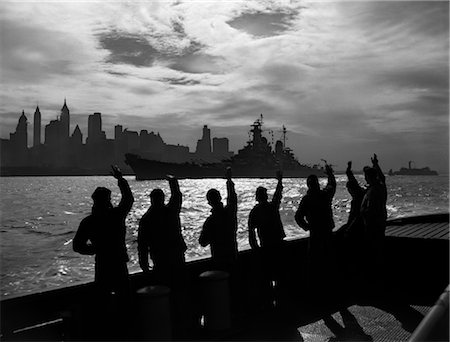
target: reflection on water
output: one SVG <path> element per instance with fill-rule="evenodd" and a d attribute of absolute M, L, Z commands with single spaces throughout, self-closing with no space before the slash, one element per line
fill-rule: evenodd
<path fill-rule="evenodd" d="M 20 294 L 92 280 L 94 275 L 93 264 L 93 257 L 79 255 L 73 252 L 71 242 L 80 220 L 90 213 L 91 205 L 91 194 L 97 186 L 105 186 L 113 190 L 113 202 L 117 204 L 120 198 L 118 188 L 113 177 L 14 177 L 0 179 L 1 203 L 1 283 L 2 297 L 15 294 Z M 387 208 L 389 217 L 405 216 L 419 214 L 448 211 L 448 176 L 428 177 L 407 177 L 397 176 L 387 178 L 389 195 Z M 180 185 L 183 196 L 181 219 L 184 237 L 188 246 L 187 259 L 209 255 L 209 249 L 197 245 L 200 229 L 210 210 L 205 198 L 207 190 L 214 187 L 220 191 L 226 201 L 226 185 L 224 179 L 206 179 L 202 180 L 181 180 Z M 169 188 L 166 181 L 135 181 L 133 177 L 128 177 L 135 199 L 133 207 L 127 218 L 127 244 L 130 256 L 130 272 L 139 271 L 137 256 L 137 233 L 138 221 L 150 205 L 149 193 L 153 189 L 160 186 L 169 197 Z M 270 195 L 274 194 L 276 179 L 235 179 L 239 202 L 238 217 L 238 242 L 241 249 L 248 245 L 247 222 L 249 212 L 255 204 L 254 193 L 257 186 L 266 186 Z M 287 236 L 302 236 L 307 235 L 295 224 L 294 217 L 300 199 L 306 192 L 306 179 L 285 179 L 282 205 L 280 211 Z M 350 200 L 345 187 L 346 176 L 337 176 L 337 190 L 333 203 L 333 209 L 337 228 L 345 222 L 350 208 Z M 326 179 L 321 179 L 322 185 L 326 184 Z M 359 181 L 363 184 L 363 179 L 359 177 Z"/>

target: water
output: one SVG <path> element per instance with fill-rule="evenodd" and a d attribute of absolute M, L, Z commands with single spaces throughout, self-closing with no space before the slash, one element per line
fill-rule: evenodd
<path fill-rule="evenodd" d="M 1 298 L 55 288 L 93 280 L 93 257 L 80 255 L 72 251 L 72 240 L 81 219 L 90 214 L 91 204 L 90 195 L 97 186 L 105 186 L 113 190 L 113 202 L 117 205 L 120 195 L 115 179 L 111 177 L 16 177 L 12 178 L 0 178 L 1 208 L 0 230 L 1 244 Z M 448 212 L 449 199 L 448 190 L 449 185 L 448 176 L 424 177 L 395 176 L 387 178 L 388 186 L 388 214 L 390 218 L 397 217 L 440 212 Z M 200 247 L 198 241 L 200 229 L 210 210 L 204 197 L 208 189 L 215 187 L 222 193 L 222 197 L 226 199 L 226 188 L 224 179 L 205 179 L 203 180 L 180 180 L 180 186 L 184 197 L 181 218 L 184 238 L 188 246 L 187 259 L 209 255 L 209 249 Z M 137 234 L 138 220 L 148 208 L 150 203 L 148 195 L 153 188 L 160 187 L 168 194 L 169 189 L 166 181 L 135 181 L 133 177 L 128 177 L 135 199 L 133 207 L 127 218 L 127 245 L 130 256 L 129 268 L 131 272 L 139 271 L 137 256 Z M 267 186 L 270 195 L 274 194 L 276 179 L 235 179 L 239 202 L 238 217 L 238 241 L 240 249 L 248 247 L 247 221 L 249 212 L 255 204 L 254 193 L 257 186 Z M 294 216 L 300 199 L 306 192 L 305 179 L 285 179 L 281 215 L 287 236 L 307 236 L 295 223 Z M 337 176 L 337 191 L 332 204 L 337 228 L 346 222 L 350 206 L 349 196 L 345 188 L 346 176 Z M 322 179 L 320 183 L 325 184 L 327 179 Z M 358 176 L 359 181 L 363 185 L 363 179 Z"/>

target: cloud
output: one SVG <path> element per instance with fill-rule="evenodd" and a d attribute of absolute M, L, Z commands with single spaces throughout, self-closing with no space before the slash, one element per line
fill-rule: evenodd
<path fill-rule="evenodd" d="M 99 42 L 104 49 L 109 50 L 110 55 L 106 59 L 106 63 L 121 64 L 130 64 L 138 67 L 151 66 L 158 56 L 160 55 L 157 49 L 153 48 L 143 37 L 123 34 L 113 31 L 99 35 Z"/>
<path fill-rule="evenodd" d="M 161 79 L 162 82 L 166 82 L 173 85 L 195 85 L 200 84 L 200 81 L 195 80 L 186 78 L 187 77 L 183 77 L 179 78 L 165 78 Z"/>
<path fill-rule="evenodd" d="M 2 135 L 14 130 L 15 122 L 6 114 L 30 110 L 39 101 L 44 123 L 56 116 L 65 96 L 75 120 L 87 121 L 87 115 L 101 110 L 107 130 L 119 123 L 137 128 L 159 127 L 166 137 L 178 137 L 176 143 L 195 145 L 199 127 L 206 123 L 226 136 L 228 126 L 234 149 L 241 147 L 247 136 L 246 129 L 261 112 L 268 126 L 278 127 L 285 123 L 296 138 L 291 138 L 292 147 L 305 159 L 316 160 L 314 153 L 348 158 L 347 150 L 355 150 L 362 159 L 365 151 L 377 147 L 393 157 L 392 146 L 409 145 L 395 152 L 420 150 L 423 145 L 435 149 L 433 141 L 448 145 L 447 134 L 437 126 L 448 127 L 448 2 L 321 2 L 225 1 L 221 2 L 165 1 L 161 2 L 51 3 L 2 3 L 0 15 L 1 27 L 1 68 L 2 86 L 0 90 Z M 448 160 L 448 155 L 435 153 L 435 163 Z"/>
<path fill-rule="evenodd" d="M 400 67 L 395 70 L 391 70 L 379 75 L 378 81 L 382 84 L 388 84 L 403 88 L 416 89 L 443 91 L 448 91 L 449 84 L 448 72 L 449 68 L 447 64 L 437 66 L 419 68 L 411 66 L 405 67 Z"/>
<path fill-rule="evenodd" d="M 176 70 L 181 71 L 187 73 L 221 73 L 223 69 L 223 65 L 221 65 L 222 59 L 218 57 L 213 56 L 203 53 L 196 52 L 180 56 L 172 59 L 174 61 L 170 63 L 170 68 Z"/>
<path fill-rule="evenodd" d="M 237 17 L 227 22 L 233 28 L 244 31 L 256 37 L 267 37 L 280 35 L 289 28 L 289 24 L 294 18 L 297 13 L 293 11 L 291 12 L 278 12 L 266 13 L 262 12 L 244 13 Z"/>
<path fill-rule="evenodd" d="M 44 27 L 35 27 L 23 22 L 17 22 L 4 19 L 0 19 L 1 30 L 0 41 L 2 51 L 0 61 L 0 66 L 3 79 L 7 80 L 9 86 L 13 83 L 20 84 L 39 83 L 53 77 L 70 77 L 74 75 L 78 72 L 77 64 L 73 60 L 80 59 L 84 59 L 88 57 L 78 50 L 74 41 L 68 40 L 66 35 L 60 32 L 51 30 Z"/>

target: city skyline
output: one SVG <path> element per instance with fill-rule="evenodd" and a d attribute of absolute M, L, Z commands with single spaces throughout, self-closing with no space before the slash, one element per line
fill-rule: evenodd
<path fill-rule="evenodd" d="M 106 135 L 112 137 L 115 125 L 120 123 L 132 130 L 146 129 L 160 132 L 166 143 L 186 145 L 193 151 L 201 129 L 205 123 L 219 136 L 228 136 L 231 150 L 235 151 L 245 144 L 250 123 L 263 113 L 267 127 L 275 130 L 285 124 L 289 131 L 287 144 L 303 163 L 317 163 L 322 157 L 344 169 L 347 160 L 353 160 L 356 168 L 367 164 L 372 153 L 377 152 L 386 168 L 397 169 L 413 159 L 418 167 L 426 166 L 448 173 L 448 2 L 387 1 L 381 2 L 209 2 L 106 2 L 26 3 L 12 1 L 1 4 L 1 70 L 2 74 L 0 118 L 1 138 L 7 138 L 12 133 L 23 108 L 28 118 L 29 146 L 32 141 L 32 116 L 38 104 L 43 125 L 55 119 L 65 97 L 71 109 L 71 134 L 78 123 L 85 138 L 87 130 L 87 116 L 101 111 Z"/>

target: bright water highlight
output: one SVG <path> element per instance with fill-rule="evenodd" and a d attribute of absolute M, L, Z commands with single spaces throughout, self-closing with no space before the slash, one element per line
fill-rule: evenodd
<path fill-rule="evenodd" d="M 90 213 L 92 202 L 90 197 L 96 186 L 104 186 L 112 189 L 113 203 L 117 204 L 120 198 L 120 193 L 114 177 L 22 177 L 0 178 L 1 208 L 0 228 L 1 264 L 1 297 L 5 297 L 50 289 L 93 280 L 94 274 L 94 257 L 78 255 L 72 249 L 72 239 L 81 220 Z M 403 176 L 387 177 L 388 195 L 387 209 L 389 218 L 434 213 L 448 212 L 448 191 L 449 183 L 448 176 L 419 176 L 413 177 Z M 181 180 L 180 185 L 183 196 L 181 219 L 185 241 L 188 246 L 187 259 L 209 255 L 209 248 L 203 248 L 197 243 L 201 226 L 211 211 L 205 199 L 207 190 L 214 187 L 220 191 L 225 202 L 226 196 L 226 184 L 224 179 L 204 179 L 202 180 Z M 131 272 L 139 271 L 137 255 L 137 231 L 139 218 L 143 215 L 150 205 L 149 192 L 156 187 L 162 188 L 166 194 L 166 202 L 169 196 L 169 187 L 167 181 L 135 181 L 133 177 L 127 177 L 136 201 L 127 219 L 127 245 L 130 258 L 129 268 Z M 234 179 L 238 196 L 238 243 L 240 249 L 248 247 L 247 221 L 250 210 L 256 204 L 254 192 L 259 185 L 267 187 L 270 198 L 275 190 L 276 179 Z M 306 236 L 305 232 L 296 225 L 294 218 L 300 199 L 306 192 L 306 179 L 284 179 L 283 199 L 280 212 L 287 236 Z M 346 222 L 350 206 L 350 198 L 345 186 L 347 176 L 337 176 L 337 190 L 333 202 L 333 208 L 336 228 Z M 363 177 L 357 176 L 360 183 L 364 184 Z M 322 178 L 321 184 L 326 185 L 326 179 Z"/>

